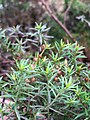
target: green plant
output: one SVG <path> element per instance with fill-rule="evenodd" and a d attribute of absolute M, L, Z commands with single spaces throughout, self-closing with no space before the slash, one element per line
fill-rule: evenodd
<path fill-rule="evenodd" d="M 90 72 L 87 66 L 83 63 L 77 59 L 86 58 L 81 50 L 85 48 L 80 46 L 76 43 L 70 44 L 71 43 L 66 44 L 61 40 L 59 43 L 55 42 L 54 46 L 52 46 L 45 41 L 41 33 L 41 28 L 43 28 L 40 23 L 40 26 L 36 27 L 35 30 L 39 29 L 39 32 L 37 32 L 33 35 L 39 36 L 40 44 L 38 44 L 40 51 L 35 52 L 34 56 L 32 53 L 27 56 L 28 59 L 23 58 L 25 59 L 16 60 L 15 58 L 15 63 L 16 63 L 11 73 L 6 75 L 8 76 L 7 81 L 3 80 L 3 78 L 0 79 L 0 88 L 1 94 L 0 98 L 3 98 L 8 99 L 12 102 L 8 105 L 4 105 L 4 109 L 1 105 L 1 111 L 2 117 L 6 114 L 10 120 L 12 118 L 20 120 L 22 119 L 25 120 L 32 120 L 49 119 L 53 119 L 58 120 L 58 116 L 61 119 L 68 120 L 85 119 L 89 120 L 90 118 Z"/>
<path fill-rule="evenodd" d="M 16 54 L 25 53 L 26 50 L 31 48 L 32 45 L 36 47 L 36 49 L 37 47 L 39 52 L 41 48 L 41 46 L 44 42 L 44 40 L 46 41 L 51 38 L 52 38 L 52 36 L 48 36 L 47 33 L 47 31 L 51 28 L 47 28 L 47 25 L 46 24 L 44 25 L 41 24 L 43 23 L 37 24 L 37 22 L 35 28 L 30 28 L 30 31 L 26 32 L 25 33 L 20 30 L 20 26 L 17 25 L 16 27 L 11 27 L 7 28 L 4 30 L 0 30 L 0 39 L 1 37 L 0 41 L 2 44 L 2 49 L 6 50 L 8 53 L 8 51 L 14 53 L 12 54 Z"/>
<path fill-rule="evenodd" d="M 31 58 L 32 58 L 33 53 L 34 55 L 36 51 L 40 52 L 42 48 L 40 47 L 43 47 L 46 40 L 47 42 L 51 37 L 52 39 L 52 36 L 48 36 L 47 33 L 50 28 L 47 28 L 47 24 L 43 25 L 41 24 L 43 23 L 37 24 L 37 22 L 35 28 L 30 28 L 29 31 L 25 32 L 23 32 L 21 31 L 21 27 L 19 26 L 13 27 L 9 27 L 3 30 L 1 28 L 0 33 L 0 54 L 1 52 L 0 57 L 0 77 L 2 74 L 4 77 L 7 72 L 10 72 L 10 68 L 9 66 L 13 67 L 15 62 L 14 62 L 13 58 L 19 59 L 20 61 L 21 57 L 23 60 L 23 58 L 27 58 L 27 60 L 29 55 Z M 31 54 L 32 54 L 31 57 L 30 54 Z"/>

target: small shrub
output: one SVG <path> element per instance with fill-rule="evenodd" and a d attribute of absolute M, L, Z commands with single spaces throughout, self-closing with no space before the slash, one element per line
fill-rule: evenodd
<path fill-rule="evenodd" d="M 52 119 L 56 120 L 60 119 L 65 120 L 72 120 L 85 119 L 89 120 L 90 118 L 90 72 L 87 66 L 83 63 L 77 60 L 85 57 L 83 54 L 82 49 L 84 49 L 84 47 L 80 46 L 76 43 L 70 44 L 71 43 L 65 44 L 62 40 L 58 43 L 59 42 L 55 42 L 54 47 L 49 44 L 43 39 L 42 45 L 41 43 L 40 46 L 40 51 L 35 52 L 35 55 L 29 54 L 27 59 L 25 58 L 18 60 L 15 59 L 15 65 L 10 74 L 7 74 L 7 81 L 3 80 L 3 78 L 0 79 L 0 88 L 1 94 L 0 98 L 3 98 L 8 99 L 11 101 L 9 105 L 0 106 L 1 108 L 2 119 L 5 114 L 10 119 L 12 118 L 20 120 L 22 119 L 25 120 L 43 120 Z"/>

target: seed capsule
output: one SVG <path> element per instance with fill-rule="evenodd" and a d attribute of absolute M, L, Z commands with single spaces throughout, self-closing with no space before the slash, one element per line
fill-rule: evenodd
<path fill-rule="evenodd" d="M 34 57 L 33 60 L 35 62 L 39 61 L 38 60 L 38 58 Z"/>
<path fill-rule="evenodd" d="M 58 78 L 57 75 L 54 79 L 55 82 L 58 82 Z"/>
<path fill-rule="evenodd" d="M 60 75 L 62 75 L 62 71 L 59 70 L 57 74 Z"/>
<path fill-rule="evenodd" d="M 89 78 L 85 78 L 85 81 L 88 82 L 89 82 Z"/>
<path fill-rule="evenodd" d="M 31 80 L 32 83 L 35 82 L 36 78 L 35 80 L 35 77 L 32 77 Z"/>

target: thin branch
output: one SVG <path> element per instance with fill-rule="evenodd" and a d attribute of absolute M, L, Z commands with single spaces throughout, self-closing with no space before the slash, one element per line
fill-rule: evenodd
<path fill-rule="evenodd" d="M 42 5 L 43 5 L 48 13 L 55 22 L 65 31 L 70 38 L 71 40 L 72 38 L 73 42 L 77 41 L 75 39 L 70 32 L 63 24 L 53 13 L 49 6 L 45 0 L 41 0 Z"/>
<path fill-rule="evenodd" d="M 64 25 L 66 26 L 67 15 L 70 9 L 73 2 L 73 0 L 68 4 L 68 6 L 65 12 L 64 13 Z"/>

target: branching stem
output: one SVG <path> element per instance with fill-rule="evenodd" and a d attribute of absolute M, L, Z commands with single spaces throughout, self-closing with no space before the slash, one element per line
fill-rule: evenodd
<path fill-rule="evenodd" d="M 46 8 L 45 9 L 54 21 L 65 31 L 70 38 L 71 40 L 72 38 L 73 42 L 77 41 L 75 39 L 70 32 L 64 25 L 56 16 L 55 14 L 54 16 L 54 14 L 45 0 L 41 0 L 42 5 Z"/>

